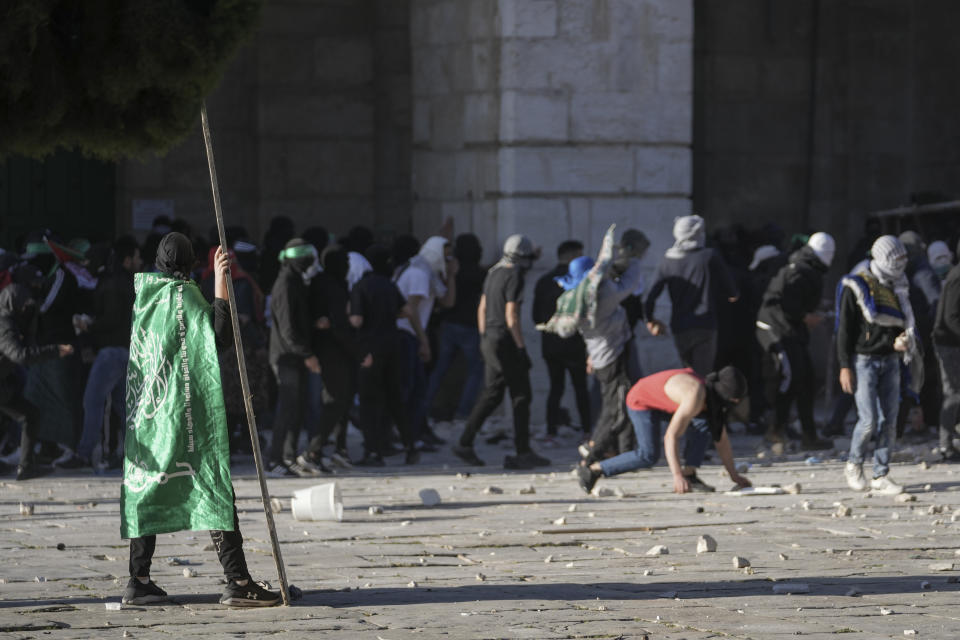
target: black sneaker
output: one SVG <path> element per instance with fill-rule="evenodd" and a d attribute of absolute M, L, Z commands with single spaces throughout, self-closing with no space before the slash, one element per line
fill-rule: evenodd
<path fill-rule="evenodd" d="M 386 465 L 383 458 L 379 453 L 367 452 L 364 457 L 355 463 L 356 466 L 365 467 L 382 467 Z"/>
<path fill-rule="evenodd" d="M 297 477 L 297 474 L 284 463 L 280 462 L 270 463 L 267 468 L 266 473 L 267 476 L 273 478 L 280 478 Z"/>
<path fill-rule="evenodd" d="M 459 458 L 470 465 L 477 466 L 484 466 L 485 462 L 477 456 L 473 448 L 473 447 L 458 445 L 460 444 L 456 444 L 451 447 L 451 451 Z"/>
<path fill-rule="evenodd" d="M 690 492 L 715 492 L 715 488 L 707 484 L 700 479 L 699 478 L 696 473 L 694 473 L 685 477 L 689 484 Z"/>
<path fill-rule="evenodd" d="M 151 580 L 147 584 L 143 584 L 139 579 L 132 577 L 129 580 L 121 601 L 124 604 L 140 605 L 160 602 L 168 600 L 168 596 L 166 592 L 160 588 Z"/>
<path fill-rule="evenodd" d="M 602 474 L 599 472 L 593 470 L 587 465 L 577 465 L 577 471 L 579 486 L 588 494 L 591 492 L 597 481 Z"/>
<path fill-rule="evenodd" d="M 504 468 L 509 469 L 516 469 L 523 470 L 543 466 L 548 466 L 551 464 L 550 460 L 537 454 L 533 451 L 530 451 L 514 456 L 506 456 L 504 462 Z"/>
<path fill-rule="evenodd" d="M 16 479 L 18 481 L 24 481 L 48 475 L 53 472 L 53 468 L 49 466 L 36 464 L 32 464 L 28 465 L 18 465 Z"/>
<path fill-rule="evenodd" d="M 264 588 L 264 583 L 256 583 L 248 579 L 247 584 L 242 586 L 233 580 L 229 581 L 219 601 L 222 604 L 233 607 L 270 607 L 279 605 L 282 601 L 281 594 Z"/>

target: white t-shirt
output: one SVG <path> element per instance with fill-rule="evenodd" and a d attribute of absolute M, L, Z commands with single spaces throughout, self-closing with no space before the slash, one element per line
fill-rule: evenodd
<path fill-rule="evenodd" d="M 434 305 L 437 296 L 446 295 L 446 287 L 422 264 L 417 263 L 421 261 L 414 260 L 401 274 L 395 283 L 405 299 L 409 299 L 412 295 L 422 296 L 418 311 L 422 329 L 426 330 Z M 405 318 L 401 318 L 396 321 L 399 328 L 411 334 L 416 335 L 411 323 Z"/>

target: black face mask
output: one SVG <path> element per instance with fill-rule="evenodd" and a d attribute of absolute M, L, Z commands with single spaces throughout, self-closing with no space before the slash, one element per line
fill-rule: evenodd
<path fill-rule="evenodd" d="M 196 261 L 192 244 L 186 236 L 178 232 L 172 232 L 163 237 L 158 247 L 155 264 L 158 270 L 166 275 L 182 279 L 189 279 L 191 272 Z"/>

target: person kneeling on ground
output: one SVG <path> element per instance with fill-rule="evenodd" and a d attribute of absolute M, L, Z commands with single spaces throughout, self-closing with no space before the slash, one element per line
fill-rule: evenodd
<path fill-rule="evenodd" d="M 711 436 L 730 478 L 741 488 L 751 486 L 750 481 L 736 471 L 726 428 L 728 412 L 739 404 L 747 392 L 747 382 L 736 367 L 728 366 L 701 379 L 691 368 L 666 370 L 641 379 L 630 389 L 626 399 L 628 413 L 636 435 L 637 449 L 591 464 L 582 463 L 578 468 L 579 485 L 588 494 L 601 476 L 608 477 L 639 469 L 652 467 L 660 457 L 659 440 L 663 423 L 668 422 L 663 438 L 664 453 L 673 476 L 674 492 L 683 494 L 692 491 L 711 492 L 715 489 L 699 479 L 696 472 L 702 461 Z M 687 431 L 692 428 L 686 439 L 683 467 L 679 453 L 679 440 Z"/>
<path fill-rule="evenodd" d="M 156 534 L 188 530 L 209 530 L 228 583 L 219 603 L 235 607 L 259 607 L 279 605 L 282 597 L 251 580 L 245 559 L 229 464 L 229 441 L 217 350 L 227 349 L 233 339 L 227 288 L 229 255 L 221 246 L 215 253 L 215 300 L 211 308 L 189 275 L 195 261 L 190 239 L 175 231 L 161 239 L 155 264 L 161 273 L 140 273 L 135 276 L 136 297 L 133 314 L 127 392 L 124 480 L 121 489 L 121 537 L 130 540 L 129 580 L 121 603 L 138 605 L 167 600 L 167 594 L 150 579 L 150 570 L 156 546 Z"/>

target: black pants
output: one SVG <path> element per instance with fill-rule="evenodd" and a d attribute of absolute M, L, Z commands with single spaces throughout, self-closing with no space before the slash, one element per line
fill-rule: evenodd
<path fill-rule="evenodd" d="M 319 454 L 325 444 L 332 439 L 338 449 L 344 449 L 346 445 L 346 436 L 348 415 L 356 392 L 356 367 L 350 355 L 346 353 L 334 353 L 321 356 L 320 361 L 324 388 L 322 398 L 323 408 L 320 420 L 318 433 L 311 441 L 308 448 L 311 453 Z"/>
<path fill-rule="evenodd" d="M 14 422 L 20 429 L 21 434 L 20 457 L 20 465 L 24 467 L 30 466 L 33 462 L 34 450 L 36 439 L 34 432 L 35 428 L 32 418 L 35 412 L 34 407 L 27 401 L 21 397 L 13 396 L 0 401 L 0 412 Z M 9 380 L 1 382 L 7 384 Z"/>
<path fill-rule="evenodd" d="M 600 386 L 602 404 L 599 419 L 591 437 L 594 443 L 593 450 L 598 454 L 616 446 L 619 453 L 632 450 L 633 427 L 627 415 L 625 402 L 627 393 L 631 385 L 627 373 L 628 354 L 624 351 L 614 362 L 595 371 L 595 376 Z"/>
<path fill-rule="evenodd" d="M 228 580 L 236 580 L 249 579 L 249 574 L 242 545 L 243 539 L 239 527 L 238 513 L 234 505 L 234 531 L 209 531 L 225 575 Z M 142 537 L 130 539 L 129 576 L 134 577 L 149 577 L 152 560 L 156 546 L 156 534 Z"/>
<path fill-rule="evenodd" d="M 771 388 L 769 392 L 774 397 L 774 427 L 779 430 L 783 430 L 789 420 L 791 405 L 795 400 L 804 438 L 813 439 L 817 437 L 813 411 L 815 383 L 813 365 L 805 342 L 789 338 L 783 338 L 767 348 L 768 366 L 766 370 L 770 373 L 766 378 Z"/>
<path fill-rule="evenodd" d="M 360 367 L 358 379 L 359 409 L 360 428 L 363 433 L 364 448 L 367 453 L 377 453 L 389 443 L 387 429 L 391 418 L 396 425 L 405 447 L 410 448 L 414 445 L 408 422 L 407 411 L 403 404 L 402 354 L 400 349 L 399 336 L 392 336 L 387 340 L 370 347 L 373 362 L 370 367 Z"/>
<path fill-rule="evenodd" d="M 691 329 L 674 334 L 674 341 L 680 358 L 685 367 L 691 368 L 702 377 L 714 371 L 717 352 L 717 331 L 713 329 Z"/>
<path fill-rule="evenodd" d="M 590 403 L 586 380 L 586 353 L 581 349 L 568 349 L 542 354 L 547 367 L 550 385 L 546 405 L 547 430 L 549 434 L 556 434 L 558 426 L 561 422 L 560 411 L 560 404 L 564 391 L 565 375 L 568 371 L 574 392 L 581 428 L 585 431 L 589 431 L 590 425 Z"/>
<path fill-rule="evenodd" d="M 307 384 L 307 371 L 304 365 L 298 362 L 280 361 L 274 368 L 278 389 L 277 405 L 273 423 L 273 431 L 269 457 L 269 464 L 275 464 L 285 461 L 294 461 L 297 456 L 297 447 L 304 420 L 308 389 Z"/>
<path fill-rule="evenodd" d="M 485 366 L 485 385 L 478 401 L 468 419 L 460 439 L 461 446 L 472 446 L 476 436 L 485 421 L 502 402 L 506 390 L 509 388 L 512 406 L 516 452 L 522 454 L 530 451 L 529 435 L 530 406 L 532 394 L 528 365 L 509 333 L 488 331 L 482 338 L 480 348 Z"/>

